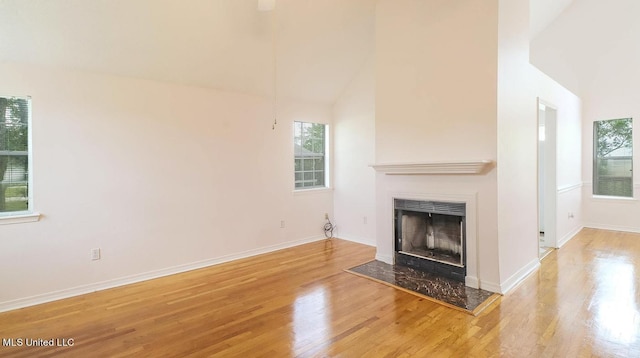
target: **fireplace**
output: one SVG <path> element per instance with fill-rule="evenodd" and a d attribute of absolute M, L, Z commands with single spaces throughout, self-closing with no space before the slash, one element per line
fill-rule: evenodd
<path fill-rule="evenodd" d="M 395 264 L 409 267 L 464 282 L 466 274 L 466 259 L 465 255 L 466 237 L 466 204 L 457 202 L 431 201 L 394 198 Z"/>

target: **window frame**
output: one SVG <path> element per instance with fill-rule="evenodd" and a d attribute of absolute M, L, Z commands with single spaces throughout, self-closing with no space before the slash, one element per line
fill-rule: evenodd
<path fill-rule="evenodd" d="M 0 212 L 0 225 L 5 224 L 14 224 L 19 223 L 34 222 L 39 220 L 40 214 L 34 210 L 34 201 L 33 158 L 33 110 L 32 97 L 28 95 L 4 95 L 0 94 L 0 97 L 5 98 L 14 98 L 25 99 L 27 102 L 27 108 L 28 112 L 27 117 L 27 164 L 26 168 L 27 172 L 27 176 L 26 180 L 27 186 L 27 210 L 11 211 Z"/>
<path fill-rule="evenodd" d="M 593 147 L 592 154 L 592 197 L 619 200 L 633 200 L 635 197 L 635 189 L 633 164 L 634 158 L 633 147 L 634 149 L 633 141 L 633 117 L 625 117 L 621 118 L 616 118 L 593 121 L 593 134 L 592 143 Z M 630 156 L 629 160 L 631 176 L 630 177 L 630 195 L 618 195 L 610 193 L 611 192 L 603 193 L 599 192 L 601 178 L 598 172 L 600 162 L 598 161 L 607 157 L 598 158 L 598 140 L 599 136 L 598 129 L 598 123 L 610 121 L 614 121 L 616 120 L 627 120 L 630 122 L 631 132 Z"/>
<path fill-rule="evenodd" d="M 320 122 L 313 122 L 309 121 L 295 120 L 293 123 L 293 167 L 293 188 L 294 192 L 301 192 L 320 191 L 330 189 L 329 156 L 329 124 Z M 323 151 L 322 158 L 301 158 L 297 156 L 298 152 L 296 148 L 298 144 L 297 127 L 299 125 L 304 126 L 304 124 L 319 125 L 323 126 L 324 130 L 323 147 Z M 296 175 L 298 174 L 313 173 L 322 171 L 323 179 L 323 184 L 311 186 L 296 186 Z M 314 163 L 319 160 L 323 160 L 323 168 L 320 170 L 314 166 L 311 170 L 304 170 L 305 161 L 313 161 Z M 301 170 L 297 170 L 296 162 L 301 159 L 300 168 Z M 305 180 L 303 176 L 302 180 Z"/>

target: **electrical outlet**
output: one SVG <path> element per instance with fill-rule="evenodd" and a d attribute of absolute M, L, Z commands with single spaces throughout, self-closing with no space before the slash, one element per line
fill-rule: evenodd
<path fill-rule="evenodd" d="M 102 257 L 101 256 L 100 248 L 95 248 L 91 250 L 91 260 L 98 260 Z"/>
<path fill-rule="evenodd" d="M 363 224 L 367 224 L 368 218 L 367 220 L 367 216 L 364 216 L 363 219 Z"/>
<path fill-rule="evenodd" d="M 325 213 L 324 216 L 324 217 L 327 221 L 329 219 L 328 214 L 329 213 Z"/>
<path fill-rule="evenodd" d="M 281 220 L 280 224 L 280 228 L 285 228 L 285 221 L 283 220 Z"/>

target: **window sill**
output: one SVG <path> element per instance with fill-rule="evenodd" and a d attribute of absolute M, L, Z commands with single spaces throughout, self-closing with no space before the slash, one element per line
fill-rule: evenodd
<path fill-rule="evenodd" d="M 6 214 L 0 216 L 0 225 L 9 224 L 15 224 L 24 223 L 35 222 L 39 221 L 41 214 L 39 213 L 18 213 L 16 214 Z"/>
<path fill-rule="evenodd" d="M 592 200 L 599 201 L 620 202 L 629 202 L 629 203 L 633 202 L 637 202 L 638 200 L 633 197 L 626 197 L 612 196 L 596 195 L 592 195 Z"/>
<path fill-rule="evenodd" d="M 333 191 L 333 188 L 327 187 L 323 187 L 325 188 L 320 188 L 300 189 L 295 189 L 293 192 L 294 196 L 302 195 L 306 195 L 319 194 L 331 192 Z"/>

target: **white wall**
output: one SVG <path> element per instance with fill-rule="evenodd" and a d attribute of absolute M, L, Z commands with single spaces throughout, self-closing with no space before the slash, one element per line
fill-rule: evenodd
<path fill-rule="evenodd" d="M 532 41 L 532 62 L 559 82 L 577 92 L 583 99 L 582 148 L 582 180 L 584 184 L 582 192 L 584 225 L 590 227 L 628 231 L 640 231 L 640 223 L 637 219 L 640 214 L 640 205 L 637 200 L 594 198 L 592 194 L 593 146 L 593 122 L 599 120 L 634 117 L 637 125 L 637 115 L 640 111 L 639 98 L 636 85 L 640 80 L 638 65 L 640 61 L 640 51 L 637 46 L 640 24 L 637 20 L 640 10 L 640 2 L 632 0 L 618 0 L 611 2 L 592 0 L 575 1 L 546 29 Z M 640 180 L 635 177 L 634 192 L 640 191 Z M 637 151 L 634 167 L 638 168 Z M 566 216 L 567 212 L 559 212 L 559 217 Z M 638 144 L 638 132 L 633 139 Z M 573 180 L 567 180 L 565 184 L 571 184 Z"/>
<path fill-rule="evenodd" d="M 613 198 L 609 199 L 593 197 L 592 179 L 593 163 L 593 121 L 620 118 L 633 118 L 634 125 L 633 144 L 634 159 L 633 168 L 640 168 L 640 157 L 639 152 L 640 144 L 640 96 L 637 91 L 636 85 L 640 79 L 640 74 L 637 69 L 637 63 L 632 63 L 626 59 L 613 59 L 605 65 L 606 69 L 603 74 L 597 77 L 584 102 L 583 145 L 583 154 L 585 164 L 582 175 L 585 182 L 584 192 L 585 225 L 590 227 L 635 232 L 640 232 L 640 204 L 638 200 L 640 191 L 640 179 L 637 170 L 634 174 L 634 199 L 623 199 Z"/>
<path fill-rule="evenodd" d="M 335 104 L 333 109 L 334 131 L 334 203 L 335 223 L 337 227 L 336 236 L 346 239 L 371 245 L 375 245 L 376 206 L 375 195 L 375 172 L 369 165 L 375 163 L 375 92 L 374 59 L 372 55 L 358 73 Z"/>
<path fill-rule="evenodd" d="M 376 25 L 376 163 L 389 163 L 480 160 L 496 160 L 496 139 L 497 15 L 497 1 L 458 1 L 454 2 L 398 0 L 378 1 Z M 496 171 L 492 169 L 488 174 L 467 176 L 393 176 L 377 175 L 377 244 L 379 257 L 389 257 L 392 253 L 392 213 L 385 204 L 390 192 L 404 191 L 413 194 L 445 196 L 458 193 L 477 195 L 478 273 L 481 287 L 496 291 L 499 287 L 496 202 Z"/>
<path fill-rule="evenodd" d="M 495 36 L 497 29 L 497 1 L 474 2 L 470 1 L 454 2 L 402 0 L 398 1 L 382 1 L 378 3 L 376 25 L 376 159 L 378 163 L 404 161 L 494 159 L 496 148 L 495 117 L 497 44 Z"/>
<path fill-rule="evenodd" d="M 501 291 L 507 291 L 538 265 L 537 178 L 537 151 L 538 147 L 537 100 L 531 87 L 535 83 L 530 75 L 530 67 L 528 63 L 528 0 L 501 1 L 499 8 L 499 20 L 498 33 L 499 45 L 498 76 L 498 198 L 498 228 L 500 259 L 500 273 Z"/>
<path fill-rule="evenodd" d="M 581 203 L 579 193 L 581 186 L 580 174 L 581 170 L 580 140 L 581 126 L 580 99 L 553 81 L 529 64 L 528 0 L 500 0 L 498 82 L 498 215 L 500 262 L 500 278 L 502 291 L 507 291 L 538 265 L 537 178 L 537 151 L 538 147 L 537 96 L 558 109 L 557 128 L 557 170 L 556 174 L 557 190 L 557 238 L 568 240 L 580 227 L 580 213 Z M 566 213 L 570 210 L 574 212 L 574 218 L 569 220 Z"/>
<path fill-rule="evenodd" d="M 119 77 L 64 71 L 25 65 L 0 64 L 0 94 L 5 95 L 31 95 L 33 108 L 34 207 L 43 215 L 37 223 L 0 225 L 0 310 L 8 309 L 271 250 L 323 237 L 324 212 L 332 214 L 333 199 L 331 190 L 293 194 L 293 165 L 292 120 L 331 122 L 332 106 L 289 102 L 283 101 L 276 130 L 271 129 L 273 118 L 270 100 L 254 96 Z M 89 254 L 92 248 L 102 248 L 102 260 L 91 262 Z M 280 220 L 285 220 L 285 229 L 280 228 Z"/>

